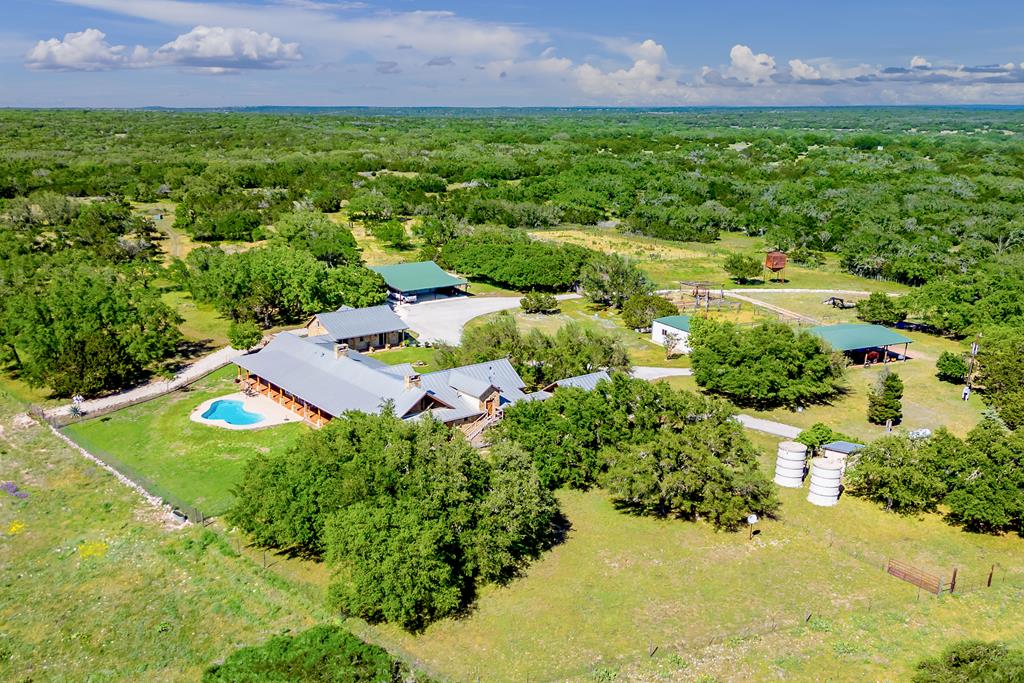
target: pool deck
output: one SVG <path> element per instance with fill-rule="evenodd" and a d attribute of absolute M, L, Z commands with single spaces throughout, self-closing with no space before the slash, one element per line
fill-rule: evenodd
<path fill-rule="evenodd" d="M 218 428 L 234 430 L 248 430 L 261 429 L 287 423 L 302 422 L 302 418 L 286 408 L 261 395 L 255 396 L 247 396 L 241 392 L 237 392 L 204 401 L 191 412 L 190 419 L 194 422 Z M 211 420 L 201 416 L 215 401 L 228 400 L 240 401 L 246 411 L 263 415 L 263 420 L 254 424 L 242 425 L 234 425 L 221 420 Z"/>

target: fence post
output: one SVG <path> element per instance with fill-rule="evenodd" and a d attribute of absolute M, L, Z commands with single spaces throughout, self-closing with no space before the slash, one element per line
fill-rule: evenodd
<path fill-rule="evenodd" d="M 955 593 L 958 569 L 954 567 L 950 584 L 950 594 Z"/>
<path fill-rule="evenodd" d="M 987 582 L 986 587 L 989 588 L 991 587 L 993 578 L 994 570 L 994 565 L 995 567 L 994 563 L 991 567 L 990 572 L 987 578 Z"/>

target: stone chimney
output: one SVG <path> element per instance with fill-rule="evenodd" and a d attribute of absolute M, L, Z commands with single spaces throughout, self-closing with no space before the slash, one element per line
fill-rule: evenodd
<path fill-rule="evenodd" d="M 413 373 L 409 375 L 405 376 L 405 389 L 417 388 L 421 386 L 421 378 L 420 374 Z"/>
<path fill-rule="evenodd" d="M 335 343 L 334 348 L 334 353 L 336 360 L 344 357 L 348 357 L 349 353 L 349 348 L 348 344 L 344 343 Z"/>

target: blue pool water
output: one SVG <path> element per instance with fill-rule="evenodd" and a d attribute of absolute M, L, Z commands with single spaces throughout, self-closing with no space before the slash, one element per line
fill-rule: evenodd
<path fill-rule="evenodd" d="M 227 423 L 233 425 L 249 425 L 261 422 L 264 418 L 262 415 L 245 410 L 241 401 L 235 400 L 216 400 L 210 406 L 202 415 L 203 418 L 213 420 L 222 420 Z"/>

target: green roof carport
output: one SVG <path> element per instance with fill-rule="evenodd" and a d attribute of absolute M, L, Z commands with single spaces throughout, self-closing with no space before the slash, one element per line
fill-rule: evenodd
<path fill-rule="evenodd" d="M 809 328 L 809 332 L 819 337 L 832 346 L 837 351 L 846 352 L 874 348 L 881 348 L 901 344 L 910 344 L 912 340 L 895 331 L 880 325 L 849 323 L 815 327 Z"/>
<path fill-rule="evenodd" d="M 467 284 L 466 280 L 451 275 L 445 272 L 433 261 L 409 263 L 369 267 L 381 275 L 390 289 L 406 294 L 438 289 L 454 287 Z"/>

